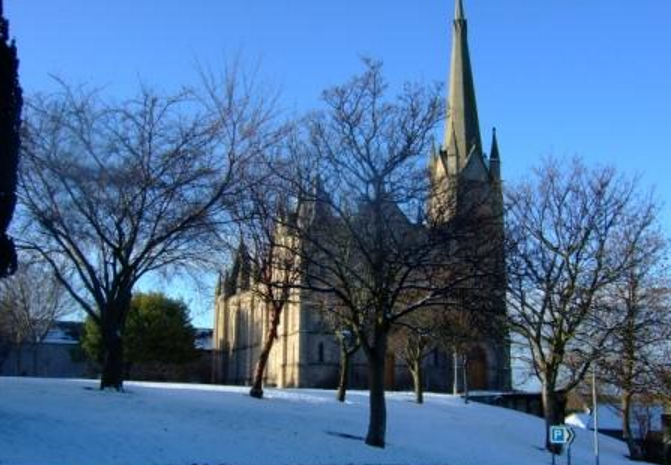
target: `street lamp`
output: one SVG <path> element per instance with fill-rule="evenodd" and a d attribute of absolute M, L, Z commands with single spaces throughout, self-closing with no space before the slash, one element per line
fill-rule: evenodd
<path fill-rule="evenodd" d="M 599 441 L 598 424 L 598 404 L 597 393 L 596 376 L 596 372 L 597 368 L 596 363 L 594 363 L 592 373 L 592 394 L 593 416 L 594 442 L 595 465 L 600 465 Z"/>

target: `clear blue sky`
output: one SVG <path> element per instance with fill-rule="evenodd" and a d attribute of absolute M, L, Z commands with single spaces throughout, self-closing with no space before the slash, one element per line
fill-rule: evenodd
<path fill-rule="evenodd" d="M 261 61 L 261 78 L 281 89 L 283 106 L 290 112 L 317 106 L 320 90 L 343 81 L 360 69 L 358 56 L 365 55 L 383 60 L 389 80 L 396 85 L 406 80 L 445 81 L 448 71 L 453 0 L 5 0 L 5 11 L 18 44 L 21 61 L 21 80 L 26 93 L 53 88 L 52 73 L 72 82 L 105 86 L 110 93 L 121 96 L 130 94 L 140 81 L 170 90 L 195 81 L 197 62 L 215 68 L 239 51 L 247 61 Z M 611 163 L 624 172 L 641 174 L 646 185 L 655 185 L 659 196 L 666 203 L 664 225 L 671 232 L 671 149 L 671 0 L 464 0 L 483 136 L 488 140 L 493 126 L 497 126 L 505 179 L 512 180 L 522 175 L 544 155 L 582 156 L 592 163 Z M 196 320 L 200 324 L 209 324 L 209 317 Z"/>

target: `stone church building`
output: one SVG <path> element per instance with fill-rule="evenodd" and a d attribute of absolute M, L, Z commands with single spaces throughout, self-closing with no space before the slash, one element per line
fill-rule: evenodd
<path fill-rule="evenodd" d="M 441 188 L 440 192 L 450 192 L 453 185 L 476 185 L 479 193 L 485 192 L 490 200 L 490 210 L 502 213 L 500 158 L 495 133 L 488 158 L 483 151 L 479 126 L 474 84 L 467 38 L 467 24 L 461 0 L 456 0 L 449 85 L 448 109 L 442 147 L 430 155 L 429 168 L 432 184 Z M 270 319 L 261 299 L 254 291 L 245 247 L 242 243 L 226 281 L 217 287 L 214 328 L 214 382 L 230 384 L 250 384 Z M 339 365 L 339 347 L 335 336 L 329 332 L 314 304 L 308 291 L 297 289 L 283 311 L 277 339 L 270 354 L 265 381 L 268 386 L 291 387 L 336 388 Z M 477 342 L 468 357 L 467 385 L 470 390 L 510 390 L 511 384 L 509 345 L 500 338 L 491 338 Z M 423 361 L 426 390 L 452 391 L 454 385 L 463 386 L 463 375 L 458 357 L 435 350 Z M 388 389 L 405 389 L 412 386 L 411 378 L 403 363 L 390 354 L 387 361 L 386 385 Z M 366 387 L 367 370 L 364 353 L 357 353 L 351 366 L 350 387 Z M 503 273 L 491 292 L 497 296 L 496 311 L 505 315 L 505 278 Z M 433 198 L 429 205 L 429 215 L 438 215 L 436 205 L 445 199 Z M 439 220 L 449 224 L 451 213 Z M 501 245 L 500 262 L 504 258 Z M 503 234 L 501 221 L 499 234 Z"/>

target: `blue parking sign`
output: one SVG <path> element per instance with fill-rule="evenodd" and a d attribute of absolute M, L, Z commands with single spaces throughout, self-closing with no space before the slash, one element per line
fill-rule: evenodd
<path fill-rule="evenodd" d="M 575 437 L 575 434 L 572 429 L 566 426 L 562 425 L 556 425 L 550 427 L 550 442 L 553 444 L 568 444 L 572 443 Z"/>
<path fill-rule="evenodd" d="M 565 443 L 564 436 L 565 438 L 565 431 L 563 428 L 557 427 L 552 427 L 551 434 L 552 438 L 551 443 L 561 444 Z"/>

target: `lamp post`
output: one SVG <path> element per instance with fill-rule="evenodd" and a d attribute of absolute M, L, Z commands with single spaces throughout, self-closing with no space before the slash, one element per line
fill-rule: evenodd
<path fill-rule="evenodd" d="M 596 372 L 597 368 L 595 363 L 592 372 L 592 393 L 593 415 L 594 444 L 595 464 L 600 465 L 599 439 L 598 428 L 598 406 L 596 378 Z"/>

